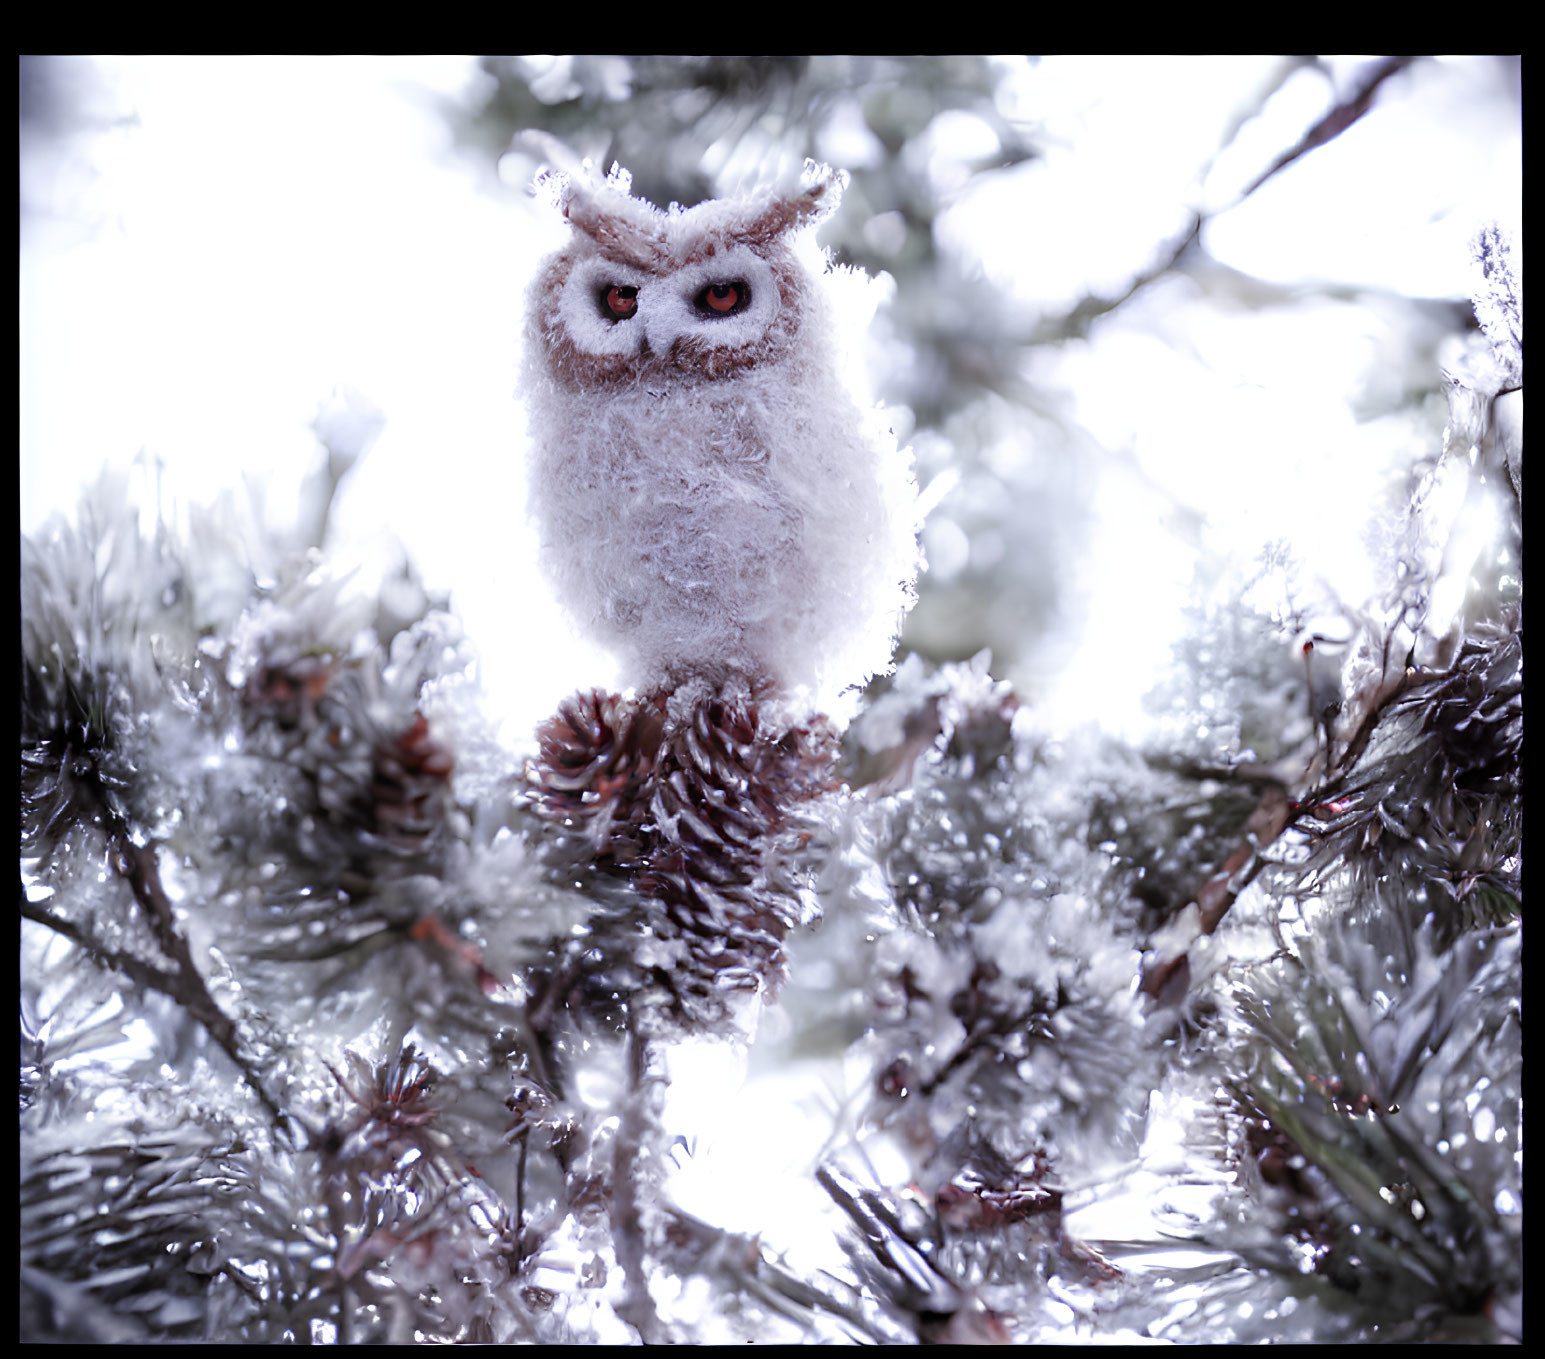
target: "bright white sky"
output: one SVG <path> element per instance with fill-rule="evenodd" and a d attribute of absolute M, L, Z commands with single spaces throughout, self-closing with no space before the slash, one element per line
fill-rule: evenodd
<path fill-rule="evenodd" d="M 21 252 L 21 506 L 24 531 L 67 506 L 101 464 L 153 454 L 178 500 L 198 503 L 254 474 L 270 477 L 276 506 L 316 454 L 309 425 L 322 399 L 346 383 L 385 411 L 385 435 L 344 486 L 338 558 L 389 570 L 401 539 L 432 588 L 450 588 L 484 659 L 489 696 L 519 731 L 571 687 L 603 677 L 603 658 L 578 650 L 533 579 L 520 480 L 522 425 L 513 398 L 524 280 L 556 235 L 513 189 L 455 158 L 431 102 L 481 78 L 469 58 L 101 58 L 110 104 L 135 122 L 76 143 L 65 173 L 93 230 L 31 222 Z M 1250 544 L 1281 533 L 1308 534 L 1338 504 L 1355 519 L 1365 493 L 1345 483 L 1347 441 L 1361 438 L 1347 392 L 1381 361 L 1356 307 L 1327 303 L 1259 325 L 1233 325 L 1173 294 L 1157 296 L 1138 325 L 1036 359 L 1035 382 L 1072 397 L 1081 423 L 1107 448 L 1132 454 L 1143 478 L 1106 486 L 1089 603 L 1088 637 L 1119 638 L 1125 657 L 1167 647 L 1189 563 L 1155 527 L 1155 495 L 1177 495 Z M 926 170 L 958 196 L 938 227 L 942 245 L 960 249 L 1029 308 L 1064 307 L 1091 288 L 1114 292 L 1198 204 L 1218 207 L 1331 103 L 1325 79 L 1303 71 L 1278 93 L 1202 183 L 1195 173 L 1273 66 L 1266 59 L 1063 58 L 1014 63 L 1009 113 L 1042 124 L 1050 154 L 1011 172 L 968 179 L 954 167 L 982 149 L 985 126 L 960 113 L 940 117 Z M 1460 60 L 1424 70 L 1416 98 L 1392 81 L 1388 104 L 1209 226 L 1206 244 L 1225 264 L 1270 280 L 1462 298 L 1469 290 L 1464 243 L 1483 217 L 1521 211 L 1517 115 L 1492 63 Z M 1047 700 L 1070 722 L 1097 710 L 1110 722 L 1137 703 L 1099 694 L 1113 657 L 1091 644 Z M 1322 533 L 1345 550 L 1347 524 L 1334 521 Z M 1259 495 L 1256 471 L 1273 475 L 1273 495 Z M 1324 495 L 1332 471 L 1349 495 Z"/>
<path fill-rule="evenodd" d="M 553 243 L 514 191 L 481 193 L 475 169 L 452 158 L 448 130 L 430 111 L 431 95 L 454 93 L 478 75 L 470 59 L 171 59 L 102 60 L 120 108 L 135 112 L 137 125 L 105 133 L 74 149 L 90 166 L 80 213 L 95 223 L 94 235 L 36 222 L 23 241 L 21 279 L 22 378 L 21 495 L 23 529 L 34 529 L 55 509 L 68 507 L 104 462 L 127 464 L 143 448 L 164 466 L 166 484 L 181 503 L 204 503 L 248 477 L 266 478 L 275 510 L 293 503 L 293 488 L 318 454 L 310 422 L 336 385 L 346 384 L 385 412 L 385 433 L 351 475 L 339 507 L 337 560 L 388 571 L 402 541 L 432 588 L 453 589 L 477 635 L 490 668 L 498 664 L 501 642 L 561 629 L 532 591 L 519 476 L 522 424 L 513 398 L 525 271 Z M 532 674 L 527 656 L 497 675 L 507 687 Z M 543 667 L 560 693 L 579 682 Z M 544 698 L 519 692 L 526 708 Z"/>
<path fill-rule="evenodd" d="M 575 685 L 604 678 L 604 659 L 574 646 L 532 574 L 519 475 L 522 429 L 513 394 L 524 280 L 556 235 L 519 193 L 455 158 L 431 101 L 481 78 L 470 58 L 103 58 L 99 59 L 111 106 L 135 121 L 76 143 L 60 178 L 80 195 L 72 211 L 95 229 L 30 222 L 21 249 L 21 506 L 24 531 L 73 500 L 101 464 L 153 454 L 180 502 L 201 502 L 255 474 L 270 477 L 276 506 L 316 454 L 309 422 L 335 385 L 348 384 L 385 411 L 386 432 L 344 487 L 337 557 L 388 570 L 402 541 L 432 588 L 450 588 L 483 657 L 492 706 L 519 732 Z M 1327 302 L 1259 324 L 1233 324 L 1171 292 L 1099 344 L 1039 354 L 1031 378 L 1073 400 L 1079 421 L 1107 448 L 1132 456 L 1141 476 L 1104 485 L 1090 577 L 1086 644 L 1046 702 L 1060 720 L 1136 718 L 1138 694 L 1112 697 L 1099 680 L 1167 648 L 1189 563 L 1153 522 L 1165 495 L 1191 504 L 1247 548 L 1274 535 L 1322 536 L 1346 569 L 1347 522 L 1366 503 L 1344 453 L 1362 437 L 1347 396 L 1381 361 L 1358 307 Z M 925 170 L 957 197 L 937 231 L 1028 308 L 1055 309 L 1093 289 L 1116 291 L 1198 203 L 1217 208 L 1327 107 L 1335 94 L 1320 75 L 1296 74 L 1200 183 L 1195 173 L 1273 66 L 1268 59 L 1047 58 L 1034 67 L 1014 59 L 1009 112 L 1042 125 L 1049 154 L 1014 171 L 969 179 L 957 168 L 991 132 L 966 114 L 939 118 Z M 1516 109 L 1492 62 L 1460 59 L 1390 82 L 1386 105 L 1210 225 L 1205 244 L 1225 264 L 1275 282 L 1462 298 L 1469 290 L 1464 243 L 1483 217 L 1521 212 L 1520 140 Z"/>

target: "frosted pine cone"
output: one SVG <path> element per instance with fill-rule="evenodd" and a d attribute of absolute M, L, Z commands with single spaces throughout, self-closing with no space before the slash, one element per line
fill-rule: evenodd
<path fill-rule="evenodd" d="M 534 785 L 536 810 L 547 820 L 583 835 L 591 843 L 596 860 L 625 870 L 640 859 L 648 799 L 642 791 L 653 775 L 664 737 L 664 701 L 645 703 L 596 690 L 574 695 L 563 702 L 557 715 L 539 728 L 540 757 L 527 768 L 527 780 Z"/>
<path fill-rule="evenodd" d="M 256 671 L 242 691 L 249 731 L 256 748 L 306 774 L 316 806 L 339 842 L 329 857 L 349 864 L 351 887 L 432 865 L 450 801 L 451 752 L 434 738 L 422 713 L 415 710 L 405 717 L 380 698 L 378 678 L 362 665 L 342 665 L 333 658 L 302 655 L 286 665 L 269 661 Z"/>
<path fill-rule="evenodd" d="M 439 876 L 457 826 L 452 784 L 455 759 L 415 705 L 417 684 L 393 682 L 378 649 L 358 658 L 307 649 L 283 637 L 260 648 L 238 692 L 251 795 L 229 809 L 225 830 L 231 845 L 246 857 L 245 870 L 260 873 L 271 858 L 284 865 L 277 876 L 264 877 L 250 921 L 258 947 L 267 956 L 329 956 L 385 930 L 407 930 L 427 908 L 420 892 L 403 887 Z"/>
<path fill-rule="evenodd" d="M 725 990 L 775 989 L 783 971 L 785 934 L 803 915 L 793 857 L 809 838 L 800 810 L 835 786 L 836 733 L 824 717 L 786 730 L 771 727 L 754 697 L 728 688 L 720 693 L 629 699 L 596 691 L 573 696 L 539 731 L 540 755 L 527 769 L 535 809 L 545 820 L 570 832 L 565 843 L 569 859 L 587 858 L 604 881 L 628 883 L 630 898 L 590 922 L 602 947 L 588 955 L 586 993 L 612 994 L 651 982 L 664 985 L 682 1019 L 709 1023 L 723 1011 Z"/>

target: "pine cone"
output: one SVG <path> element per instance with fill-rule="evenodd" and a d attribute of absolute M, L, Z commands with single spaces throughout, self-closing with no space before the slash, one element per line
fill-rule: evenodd
<path fill-rule="evenodd" d="M 310 729 L 318 721 L 317 706 L 332 685 L 338 669 L 336 660 L 331 655 L 306 653 L 293 646 L 275 648 L 249 676 L 242 690 L 243 701 L 249 713 L 271 721 L 283 730 Z"/>
<path fill-rule="evenodd" d="M 245 756 L 261 786 L 261 795 L 233 808 L 227 832 L 251 872 L 273 859 L 284 865 L 278 877 L 264 877 L 250 920 L 253 948 L 268 957 L 330 956 L 385 930 L 406 931 L 419 922 L 426 904 L 418 892 L 395 890 L 399 884 L 439 876 L 454 828 L 453 755 L 435 736 L 406 686 L 385 673 L 379 650 L 353 659 L 279 638 L 264 645 L 238 693 Z"/>
<path fill-rule="evenodd" d="M 366 820 L 375 841 L 405 856 L 421 852 L 443 821 L 450 794 L 450 779 L 454 766 L 453 754 L 431 735 L 428 721 L 416 711 L 410 726 L 400 734 L 378 733 L 372 751 L 372 771 Z"/>
<path fill-rule="evenodd" d="M 656 765 L 664 735 L 664 701 L 648 704 L 595 690 L 565 699 L 557 715 L 538 729 L 540 758 L 527 766 L 527 779 L 535 786 L 535 808 L 544 819 L 584 835 L 598 860 L 626 870 L 641 856 L 648 797 L 646 787 Z"/>
<path fill-rule="evenodd" d="M 797 824 L 798 809 L 835 786 L 836 733 L 825 717 L 781 732 L 765 725 L 761 707 L 749 694 L 728 691 L 695 699 L 629 699 L 596 691 L 571 697 L 539 732 L 540 754 L 527 771 L 537 815 L 571 833 L 561 843 L 584 854 L 604 880 L 623 881 L 645 902 L 642 922 L 630 911 L 590 922 L 602 945 L 585 992 L 616 993 L 620 979 L 663 983 L 680 1017 L 709 1023 L 723 1011 L 722 991 L 777 987 L 783 969 L 783 937 L 801 915 L 796 878 L 788 859 L 809 837 Z M 638 945 L 651 938 L 675 946 L 641 961 Z"/>
<path fill-rule="evenodd" d="M 249 734 L 268 730 L 258 749 L 305 772 L 318 808 L 345 841 L 342 856 L 364 881 L 393 874 L 392 862 L 412 863 L 432 853 L 432 842 L 448 810 L 454 758 L 431 734 L 427 719 L 415 709 L 405 727 L 395 726 L 403 718 L 379 698 L 380 682 L 367 666 L 343 664 L 333 655 L 301 653 L 281 644 L 265 656 L 241 690 Z"/>

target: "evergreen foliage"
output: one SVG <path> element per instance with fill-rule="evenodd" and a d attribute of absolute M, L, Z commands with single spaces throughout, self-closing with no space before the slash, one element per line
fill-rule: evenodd
<path fill-rule="evenodd" d="M 288 538 L 217 507 L 178 527 L 152 513 L 144 490 L 109 478 L 21 549 L 21 1339 L 63 1342 L 480 1342 L 1507 1341 L 1521 1334 L 1522 304 L 1517 243 L 1490 228 L 1476 239 L 1478 331 L 1452 316 L 1446 367 L 1401 397 L 1427 442 L 1393 451 L 1389 502 L 1367 510 L 1383 576 L 1369 598 L 1341 599 L 1269 552 L 1241 579 L 1206 551 L 1169 672 L 1124 676 L 1155 716 L 1143 740 L 1042 724 L 1033 685 L 997 678 L 985 642 L 1073 608 L 1059 578 L 1006 623 L 986 602 L 952 615 L 954 591 L 988 591 L 986 565 L 923 597 L 895 675 L 872 686 L 850 728 L 788 722 L 762 694 L 574 695 L 521 752 L 491 739 L 476 684 L 476 641 L 408 575 L 382 600 L 359 594 L 320 545 L 349 450 L 336 441 Z M 992 168 L 1034 158 L 1034 136 L 997 110 L 995 67 L 975 59 L 579 58 L 560 68 L 489 60 L 485 103 L 460 113 L 463 138 L 497 152 L 532 127 L 632 168 L 638 190 L 661 202 L 709 194 L 737 160 L 829 153 L 816 139 L 855 99 L 879 152 L 855 171 L 838 254 L 900 280 L 893 322 L 911 359 L 894 392 L 929 474 L 961 469 L 935 496 L 972 533 L 1007 522 L 986 491 L 1006 410 L 1033 432 L 1058 426 L 1024 391 L 1026 353 L 1097 328 L 1111 298 L 1033 323 L 987 306 L 931 232 L 939 189 L 917 166 L 940 113 L 967 110 L 999 134 Z M 712 1215 L 682 1206 L 676 1185 L 700 1149 L 666 1104 L 694 1042 L 843 1077 L 825 1146 L 804 1177 L 826 1200 L 799 1240 L 736 1228 L 731 1184 Z M 1074 533 L 1080 488 L 1063 488 L 1064 523 L 1004 547 L 996 581 L 1028 581 Z M 1463 598 L 1444 608 L 1466 514 L 1493 529 L 1459 566 Z M 1403 67 L 1378 66 L 1340 110 L 1352 122 Z M 863 222 L 886 213 L 900 229 L 864 238 Z"/>

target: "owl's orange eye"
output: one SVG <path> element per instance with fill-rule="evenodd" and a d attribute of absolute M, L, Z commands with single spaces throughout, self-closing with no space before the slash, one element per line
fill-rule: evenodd
<path fill-rule="evenodd" d="M 697 297 L 696 304 L 699 310 L 709 315 L 727 315 L 744 310 L 749 304 L 749 290 L 744 282 L 734 281 L 707 286 Z"/>
<path fill-rule="evenodd" d="M 603 315 L 613 320 L 623 320 L 633 315 L 637 308 L 637 288 L 632 286 L 612 285 L 601 296 Z"/>

